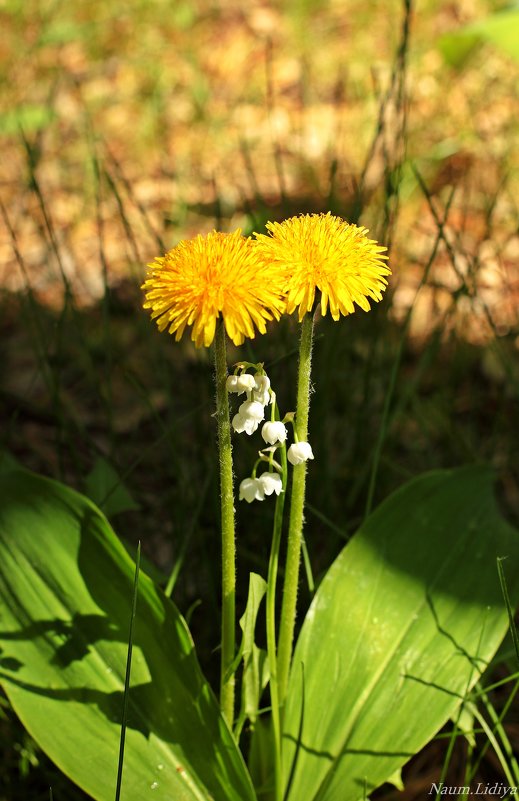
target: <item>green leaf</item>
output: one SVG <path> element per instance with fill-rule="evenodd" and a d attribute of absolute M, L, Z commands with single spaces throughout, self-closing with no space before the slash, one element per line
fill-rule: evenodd
<path fill-rule="evenodd" d="M 492 493 L 492 473 L 485 468 L 472 467 L 428 474 L 405 485 L 374 512 L 337 558 L 323 581 L 308 612 L 295 651 L 285 711 L 283 741 L 286 801 L 356 801 L 394 775 L 396 770 L 425 745 L 454 712 L 485 669 L 507 631 L 507 616 L 497 575 L 496 558 L 505 556 L 509 594 L 516 602 L 519 588 L 519 534 L 502 519 Z"/>
<path fill-rule="evenodd" d="M 249 589 L 247 602 L 244 614 L 240 619 L 239 624 L 243 634 L 241 648 L 242 657 L 245 661 L 250 655 L 254 646 L 256 620 L 261 602 L 267 590 L 267 582 L 258 574 L 252 572 L 249 576 Z"/>
<path fill-rule="evenodd" d="M 249 591 L 246 609 L 244 614 L 240 620 L 240 626 L 243 632 L 241 651 L 243 662 L 242 701 L 243 707 L 243 715 L 254 723 L 258 710 L 260 697 L 268 679 L 265 669 L 267 665 L 266 652 L 255 645 L 255 629 L 257 616 L 261 602 L 266 592 L 267 585 L 264 579 L 257 574 L 251 572 L 249 580 Z"/>
<path fill-rule="evenodd" d="M 395 771 L 393 775 L 388 777 L 386 781 L 394 786 L 397 790 L 402 791 L 404 790 L 404 784 L 401 773 L 401 767 Z"/>
<path fill-rule="evenodd" d="M 88 496 L 101 510 L 106 516 L 110 518 L 121 512 L 136 510 L 140 508 L 115 470 L 106 459 L 101 457 L 96 460 L 92 470 L 85 479 L 85 491 Z"/>
<path fill-rule="evenodd" d="M 50 106 L 44 105 L 26 104 L 0 114 L 0 134 L 11 135 L 18 135 L 22 130 L 26 135 L 45 128 L 54 120 L 55 113 Z"/>
<path fill-rule="evenodd" d="M 255 645 L 255 630 L 257 617 L 261 603 L 267 590 L 267 584 L 263 578 L 257 574 L 250 572 L 248 597 L 245 611 L 239 622 L 243 633 L 239 655 L 243 662 L 243 669 L 241 691 L 241 707 L 238 722 L 235 728 L 235 735 L 238 739 L 246 719 L 250 722 L 250 740 L 249 769 L 259 796 L 265 801 L 270 801 L 270 797 L 265 795 L 272 785 L 273 767 L 273 746 L 271 722 L 270 718 L 259 717 L 259 706 L 261 695 L 269 680 L 269 668 L 267 652 Z"/>
<path fill-rule="evenodd" d="M 447 62 L 456 67 L 461 66 L 477 46 L 484 42 L 491 44 L 515 60 L 519 62 L 519 9 L 511 8 L 494 14 L 462 27 L 458 30 L 442 36 L 439 43 L 440 48 Z"/>
<path fill-rule="evenodd" d="M 0 476 L 7 473 L 23 469 L 21 464 L 9 451 L 5 450 L 0 450 Z"/>
<path fill-rule="evenodd" d="M 2 478 L 0 490 L 0 646 L 3 650 L 0 680 L 15 711 L 34 739 L 67 775 L 98 801 L 114 801 L 134 565 L 104 518 L 90 501 L 60 484 L 26 472 L 14 472 Z M 158 801 L 253 801 L 256 797 L 242 758 L 210 688 L 201 673 L 187 626 L 175 607 L 145 574 L 140 575 L 122 785 L 123 798 Z"/>
<path fill-rule="evenodd" d="M 476 738 L 474 732 L 475 727 L 474 706 L 468 702 L 462 706 L 452 717 L 453 721 L 458 729 L 462 732 L 467 741 L 472 748 L 476 748 Z"/>
<path fill-rule="evenodd" d="M 271 715 L 259 715 L 252 728 L 248 761 L 249 770 L 260 801 L 275 801 L 274 772 L 274 755 L 272 721 Z"/>
<path fill-rule="evenodd" d="M 467 28 L 463 28 L 443 35 L 439 41 L 439 49 L 445 60 L 451 67 L 459 68 L 463 67 L 476 48 L 483 42 L 480 34 Z"/>

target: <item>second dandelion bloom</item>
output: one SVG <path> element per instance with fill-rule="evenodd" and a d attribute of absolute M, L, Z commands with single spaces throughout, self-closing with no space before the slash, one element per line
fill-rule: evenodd
<path fill-rule="evenodd" d="M 246 337 L 253 338 L 256 330 L 265 334 L 267 321 L 280 316 L 285 307 L 281 274 L 271 269 L 262 261 L 254 243 L 241 235 L 241 230 L 229 234 L 214 231 L 206 236 L 199 235 L 193 239 L 182 241 L 174 248 L 150 264 L 143 288 L 146 297 L 144 307 L 149 309 L 160 330 L 167 330 L 179 340 L 186 328 L 192 326 L 191 337 L 197 347 L 209 346 L 214 338 L 217 319 L 222 316 L 228 336 L 237 345 L 241 345 Z"/>
<path fill-rule="evenodd" d="M 334 320 L 355 311 L 355 304 L 366 311 L 370 309 L 370 300 L 380 301 L 387 284 L 386 276 L 391 272 L 386 263 L 385 248 L 367 237 L 367 229 L 350 224 L 339 218 L 328 213 L 305 215 L 290 218 L 280 223 L 272 222 L 267 223 L 268 235 L 257 235 L 257 246 L 263 262 L 270 267 L 272 274 L 284 272 L 287 309 L 288 314 L 298 309 L 299 319 L 312 310 L 319 291 L 322 315 L 326 314 L 328 307 Z"/>

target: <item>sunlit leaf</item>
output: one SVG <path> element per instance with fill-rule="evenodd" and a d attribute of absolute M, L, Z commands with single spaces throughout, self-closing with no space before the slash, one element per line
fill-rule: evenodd
<path fill-rule="evenodd" d="M 0 680 L 17 714 L 35 740 L 63 771 L 98 801 L 113 801 L 116 778 L 128 633 L 132 597 L 133 563 L 104 518 L 90 501 L 60 484 L 26 472 L 14 472 L 3 477 L 0 486 Z M 159 801 L 254 801 L 254 791 L 234 739 L 219 712 L 217 701 L 200 671 L 189 632 L 175 606 L 141 572 L 137 604 L 122 790 L 122 798 Z"/>
<path fill-rule="evenodd" d="M 431 473 L 410 482 L 386 501 L 369 518 L 338 557 L 321 584 L 305 620 L 295 652 L 284 719 L 283 747 L 287 801 L 356 801 L 387 780 L 434 736 L 464 699 L 487 666 L 507 631 L 508 622 L 495 560 L 506 555 L 507 584 L 515 604 L 519 588 L 519 534 L 501 517 L 492 492 L 493 473 L 484 468 L 472 468 Z"/>
<path fill-rule="evenodd" d="M 519 62 L 519 9 L 511 8 L 486 17 L 464 26 L 459 29 L 444 35 L 441 39 L 439 45 L 446 60 L 453 66 L 461 66 L 478 45 L 484 42 L 489 43 L 515 60 Z"/>

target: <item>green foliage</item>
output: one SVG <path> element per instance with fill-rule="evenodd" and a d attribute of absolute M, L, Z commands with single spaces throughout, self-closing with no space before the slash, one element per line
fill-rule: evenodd
<path fill-rule="evenodd" d="M 0 593 L 3 609 L 0 637 L 5 658 L 0 677 L 11 704 L 32 736 L 64 772 L 99 801 L 111 801 L 114 796 L 134 567 L 104 518 L 88 500 L 60 484 L 26 472 L 14 472 L 4 476 L 0 490 Z M 153 799 L 254 799 L 254 793 L 234 740 L 219 713 L 217 702 L 201 673 L 187 627 L 173 604 L 141 573 L 137 609 L 122 791 L 130 798 L 144 798 L 153 790 Z"/>
<path fill-rule="evenodd" d="M 519 61 L 519 9 L 512 8 L 489 16 L 483 19 L 462 27 L 457 31 L 444 35 L 440 41 L 440 48 L 447 62 L 453 66 L 458 67 L 462 66 L 477 46 L 485 42 L 491 44 L 516 61 Z"/>
<path fill-rule="evenodd" d="M 431 473 L 412 481 L 391 496 L 370 517 L 340 555 L 322 583 L 307 616 L 295 651 L 285 715 L 284 739 L 285 781 L 288 801 L 335 801 L 361 799 L 365 785 L 368 792 L 388 779 L 432 738 L 464 699 L 487 666 L 507 630 L 507 615 L 498 579 L 496 558 L 507 555 L 509 589 L 515 600 L 519 589 L 519 535 L 501 517 L 492 494 L 492 473 L 484 468 L 473 467 Z"/>
<path fill-rule="evenodd" d="M 504 556 L 507 591 L 513 604 L 519 590 L 519 537 L 501 517 L 492 493 L 492 472 L 482 467 L 432 472 L 405 485 L 376 510 L 342 552 L 319 587 L 304 624 L 295 653 L 284 719 L 285 786 L 287 800 L 330 801 L 359 798 L 387 780 L 400 786 L 400 769 L 459 708 L 499 647 L 507 627 L 507 610 L 503 600 L 495 560 Z M 60 484 L 21 470 L 4 474 L 0 491 L 0 594 L 5 610 L 2 618 L 0 679 L 12 705 L 29 732 L 65 773 L 99 801 L 113 798 L 122 712 L 126 650 L 132 591 L 133 564 L 102 515 L 87 499 Z M 255 794 L 238 750 L 199 669 L 190 635 L 180 614 L 145 575 L 140 577 L 122 790 L 133 798 L 193 799 L 255 799 Z M 252 573 L 246 610 L 240 622 L 243 634 L 239 656 L 244 662 L 242 725 L 245 716 L 255 723 L 249 764 L 259 792 L 268 791 L 272 755 L 269 719 L 257 718 L 259 696 L 265 683 L 261 654 L 253 639 L 266 582 Z"/>
<path fill-rule="evenodd" d="M 78 21 L 60 17 L 56 19 L 53 19 L 43 33 L 40 39 L 39 45 L 65 44 L 70 42 L 85 41 L 95 35 L 95 27 L 92 22 Z"/>
<path fill-rule="evenodd" d="M 47 105 L 29 104 L 24 104 L 0 114 L 0 134 L 7 135 L 19 135 L 21 131 L 26 134 L 29 134 L 47 128 L 55 118 L 55 113 L 53 109 Z"/>
<path fill-rule="evenodd" d="M 85 489 L 88 496 L 109 519 L 120 512 L 135 510 L 139 508 L 129 491 L 115 470 L 106 459 L 100 457 L 96 461 L 91 471 L 85 480 Z"/>
<path fill-rule="evenodd" d="M 246 609 L 239 622 L 243 633 L 238 658 L 243 660 L 242 695 L 240 716 L 237 727 L 239 731 L 247 718 L 253 723 L 257 720 L 260 697 L 268 681 L 268 667 L 266 651 L 258 647 L 255 642 L 255 635 L 256 621 L 260 606 L 267 589 L 267 585 L 264 579 L 257 574 L 251 573 L 249 579 L 249 590 Z"/>
<path fill-rule="evenodd" d="M 12 455 L 9 451 L 4 450 L 0 450 L 0 475 L 1 475 L 17 470 L 23 469 L 23 466 Z"/>

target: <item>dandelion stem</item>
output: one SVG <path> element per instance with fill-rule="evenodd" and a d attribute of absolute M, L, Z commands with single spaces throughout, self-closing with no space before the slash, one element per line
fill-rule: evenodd
<path fill-rule="evenodd" d="M 282 787 L 281 738 L 280 708 L 277 673 L 276 634 L 276 588 L 278 569 L 279 551 L 283 522 L 283 514 L 287 476 L 287 463 L 286 448 L 283 444 L 280 449 L 282 471 L 283 489 L 276 500 L 272 543 L 269 562 L 266 603 L 267 607 L 266 623 L 267 627 L 267 646 L 270 674 L 270 689 L 274 743 L 275 797 L 275 801 L 282 801 L 283 796 Z"/>
<path fill-rule="evenodd" d="M 295 623 L 304 512 L 304 507 L 306 480 L 306 461 L 294 466 L 293 475 L 288 540 L 280 628 L 278 659 L 278 685 L 280 706 L 284 704 L 292 655 L 292 649 Z M 308 429 L 312 342 L 313 334 L 313 315 L 307 312 L 302 321 L 299 359 L 296 422 L 297 435 L 300 441 L 307 441 Z"/>
<path fill-rule="evenodd" d="M 235 533 L 231 433 L 228 398 L 226 386 L 227 371 L 225 331 L 223 321 L 218 319 L 216 330 L 215 346 L 216 391 L 220 478 L 222 549 L 222 604 L 220 701 L 222 713 L 228 724 L 232 728 L 234 716 L 234 704 L 235 682 L 234 672 L 229 673 L 235 654 Z"/>

